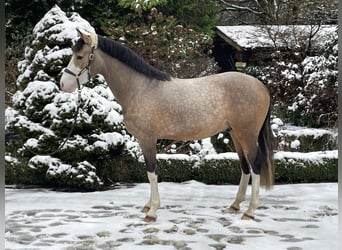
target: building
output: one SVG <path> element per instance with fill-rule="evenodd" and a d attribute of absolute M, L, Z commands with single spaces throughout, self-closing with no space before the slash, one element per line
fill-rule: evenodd
<path fill-rule="evenodd" d="M 262 26 L 243 25 L 239 26 L 217 26 L 216 29 L 215 47 L 213 51 L 214 56 L 220 67 L 222 72 L 242 69 L 247 65 L 262 61 L 270 60 L 272 52 L 276 51 L 293 50 L 300 47 L 301 48 L 310 49 L 324 43 L 326 37 L 337 29 L 337 25 L 278 25 Z"/>

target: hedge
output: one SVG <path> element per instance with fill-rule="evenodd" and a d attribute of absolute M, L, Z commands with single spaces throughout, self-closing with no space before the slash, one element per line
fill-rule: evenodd
<path fill-rule="evenodd" d="M 185 155 L 158 155 L 159 177 L 159 181 L 174 182 L 181 182 L 189 180 L 195 180 L 209 184 L 239 184 L 241 172 L 240 168 L 240 164 L 235 153 L 224 153 L 216 155 L 211 155 L 201 160 L 198 157 Z M 280 152 L 275 154 L 275 184 L 298 183 L 327 182 L 338 182 L 338 165 L 337 150 L 332 150 L 334 151 L 303 153 Z M 112 165 L 112 172 L 107 172 L 113 182 L 147 182 L 146 172 L 142 159 L 135 161 L 131 161 L 116 163 Z"/>
<path fill-rule="evenodd" d="M 179 154 L 175 155 L 167 155 L 163 154 L 157 155 L 159 170 L 159 181 L 164 182 L 182 182 L 190 180 L 196 180 L 208 184 L 238 184 L 240 179 L 241 171 L 239 166 L 240 164 L 235 153 L 221 153 L 223 154 L 210 155 L 201 159 L 196 156 L 191 156 Z M 280 152 L 275 154 L 275 184 L 300 183 L 331 182 L 338 182 L 338 163 L 337 150 L 325 151 L 305 153 Z M 101 167 L 96 169 L 96 173 L 103 182 L 103 186 L 99 189 L 108 188 L 117 183 L 133 183 L 148 182 L 143 159 L 135 159 L 127 155 L 123 155 L 114 160 L 102 160 Z M 21 184 L 59 187 L 59 183 L 50 178 L 46 178 L 46 172 L 43 167 L 34 169 L 28 166 L 23 166 L 7 165 L 6 170 L 6 184 Z M 78 190 L 77 185 L 73 189 Z"/>

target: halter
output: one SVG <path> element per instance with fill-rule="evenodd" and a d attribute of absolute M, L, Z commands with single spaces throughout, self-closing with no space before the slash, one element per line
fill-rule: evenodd
<path fill-rule="evenodd" d="M 81 69 L 81 71 L 77 74 L 73 72 L 67 68 L 64 69 L 64 73 L 67 73 L 75 77 L 76 78 L 77 86 L 77 87 L 80 92 L 81 88 L 81 85 L 79 81 L 79 77 L 86 71 L 88 72 L 88 80 L 89 82 L 91 77 L 90 74 L 90 68 L 91 64 L 93 61 L 95 57 L 94 55 L 94 51 L 96 47 L 97 46 L 92 46 L 91 51 L 88 58 L 88 65 Z"/>

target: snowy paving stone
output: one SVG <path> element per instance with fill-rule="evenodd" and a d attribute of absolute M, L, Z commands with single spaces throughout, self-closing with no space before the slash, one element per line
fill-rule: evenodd
<path fill-rule="evenodd" d="M 80 235 L 76 237 L 82 240 L 93 240 L 94 238 L 94 236 L 88 235 Z"/>
<path fill-rule="evenodd" d="M 173 245 L 176 249 L 178 249 L 183 248 L 187 246 L 187 243 L 183 241 L 175 241 Z"/>
<path fill-rule="evenodd" d="M 171 222 L 175 224 L 181 224 L 187 221 L 187 219 L 178 218 L 180 219 L 176 219 L 168 220 Z"/>
<path fill-rule="evenodd" d="M 112 250 L 114 248 L 118 247 L 122 245 L 122 243 L 115 241 L 107 241 L 105 242 L 100 244 L 96 244 L 96 246 L 102 250 Z"/>
<path fill-rule="evenodd" d="M 298 247 L 289 247 L 285 250 L 301 250 L 304 248 Z"/>
<path fill-rule="evenodd" d="M 229 236 L 227 240 L 228 243 L 233 244 L 242 244 L 242 243 L 244 240 L 245 239 L 241 236 Z"/>
<path fill-rule="evenodd" d="M 144 227 L 149 224 L 146 223 L 131 223 L 126 226 L 128 227 L 139 228 Z"/>
<path fill-rule="evenodd" d="M 108 231 L 102 231 L 104 232 L 100 232 L 96 234 L 97 236 L 101 238 L 106 237 L 108 237 L 112 234 Z"/>
<path fill-rule="evenodd" d="M 174 243 L 174 241 L 172 240 L 160 240 L 160 244 L 163 245 L 173 245 Z"/>
<path fill-rule="evenodd" d="M 40 219 L 46 217 L 54 217 L 55 215 L 56 214 L 46 213 L 40 213 L 39 215 Z"/>
<path fill-rule="evenodd" d="M 283 239 L 280 241 L 285 242 L 290 242 L 294 243 L 304 241 L 302 239 L 294 238 L 290 238 L 288 239 Z"/>
<path fill-rule="evenodd" d="M 41 228 L 44 228 L 42 227 L 34 227 L 29 230 L 32 232 L 36 232 L 34 233 L 41 232 Z"/>
<path fill-rule="evenodd" d="M 164 207 L 168 210 L 170 210 L 174 208 L 180 208 L 183 206 L 179 205 L 167 205 Z"/>
<path fill-rule="evenodd" d="M 156 228 L 152 228 L 154 227 L 150 228 L 147 228 L 143 230 L 143 233 L 148 234 L 156 233 L 160 231 L 160 229 Z"/>
<path fill-rule="evenodd" d="M 273 205 L 272 207 L 277 209 L 281 209 L 285 208 L 285 206 L 277 204 L 278 205 Z"/>
<path fill-rule="evenodd" d="M 299 210 L 299 208 L 297 207 L 292 207 L 294 206 L 290 207 L 285 207 L 285 210 Z"/>
<path fill-rule="evenodd" d="M 234 233 L 241 233 L 244 231 L 239 227 L 235 226 L 232 226 L 228 227 L 229 230 Z"/>
<path fill-rule="evenodd" d="M 226 218 L 222 217 L 223 218 L 219 218 L 218 223 L 219 223 L 224 227 L 228 227 L 232 225 L 232 221 Z"/>
<path fill-rule="evenodd" d="M 102 214 L 97 214 L 92 216 L 92 218 L 109 218 L 107 217 L 111 218 L 117 215 L 115 214 L 117 213 L 100 213 Z M 120 213 L 120 216 L 127 215 L 127 213 Z"/>
<path fill-rule="evenodd" d="M 265 235 L 266 234 L 273 235 L 279 235 L 279 232 L 272 230 L 264 230 Z"/>
<path fill-rule="evenodd" d="M 209 244 L 209 246 L 217 250 L 222 250 L 226 248 L 226 245 L 224 244 Z"/>
<path fill-rule="evenodd" d="M 94 209 L 109 210 L 123 210 L 121 207 L 117 206 L 110 206 L 102 205 L 99 205 L 91 207 Z"/>
<path fill-rule="evenodd" d="M 146 236 L 143 238 L 146 240 L 144 240 L 139 244 L 144 245 L 155 245 L 160 243 L 160 239 L 156 236 L 154 235 L 150 235 L 152 236 Z"/>
<path fill-rule="evenodd" d="M 118 231 L 121 233 L 132 233 L 135 231 L 133 229 L 129 229 L 125 228 Z"/>
<path fill-rule="evenodd" d="M 129 215 L 125 215 L 124 218 L 135 219 L 142 217 L 141 216 L 141 214 L 127 214 Z"/>
<path fill-rule="evenodd" d="M 35 246 L 44 247 L 48 247 L 53 246 L 53 244 L 45 242 L 39 242 L 32 244 Z"/>
<path fill-rule="evenodd" d="M 173 225 L 171 228 L 163 230 L 165 231 L 163 232 L 170 233 L 175 233 L 179 230 L 178 229 L 177 225 Z"/>
<path fill-rule="evenodd" d="M 129 242 L 133 242 L 136 240 L 134 238 L 130 238 L 126 237 L 128 238 L 120 238 L 116 240 L 119 242 L 123 242 L 121 243 L 125 242 L 125 243 Z"/>
<path fill-rule="evenodd" d="M 206 236 L 210 237 L 209 238 L 214 240 L 218 242 L 222 241 L 220 240 L 226 237 L 228 235 L 222 234 L 211 234 Z"/>
<path fill-rule="evenodd" d="M 300 227 L 302 228 L 306 228 L 311 229 L 309 228 L 314 229 L 319 228 L 319 226 L 311 224 L 308 225 Z"/>
<path fill-rule="evenodd" d="M 247 229 L 247 231 L 246 232 L 250 234 L 262 234 L 265 232 L 261 229 L 254 228 L 256 229 Z"/>
<path fill-rule="evenodd" d="M 136 205 L 132 204 L 124 204 L 120 207 L 128 208 L 132 208 Z"/>
<path fill-rule="evenodd" d="M 57 222 L 53 222 L 48 225 L 51 227 L 59 226 L 63 225 L 63 223 L 58 221 Z"/>
<path fill-rule="evenodd" d="M 17 242 L 21 244 L 29 244 L 37 239 L 36 238 L 36 237 L 32 235 L 28 234 L 23 234 L 21 235 L 17 238 Z"/>
<path fill-rule="evenodd" d="M 284 235 L 279 235 L 279 237 L 286 238 L 287 239 L 294 238 L 294 236 L 292 235 L 286 234 L 282 234 Z"/>
<path fill-rule="evenodd" d="M 59 238 L 69 235 L 65 233 L 56 233 L 49 235 L 54 238 Z"/>
<path fill-rule="evenodd" d="M 196 231 L 192 229 L 189 228 L 187 229 L 182 230 L 183 233 L 187 235 L 192 235 L 196 234 Z"/>
<path fill-rule="evenodd" d="M 197 230 L 196 228 L 196 232 L 202 233 L 206 233 L 210 231 L 207 229 L 202 228 L 198 228 Z"/>

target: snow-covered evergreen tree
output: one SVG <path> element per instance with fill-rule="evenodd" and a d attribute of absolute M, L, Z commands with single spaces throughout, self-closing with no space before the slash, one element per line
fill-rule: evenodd
<path fill-rule="evenodd" d="M 299 116 L 304 117 L 308 120 L 312 120 L 310 125 L 321 126 L 337 127 L 337 107 L 338 71 L 338 38 L 337 27 L 336 30 L 329 35 L 322 46 L 321 51 L 322 51 L 321 55 L 306 57 L 302 63 L 303 69 L 303 87 L 299 93 L 298 93 L 289 109 Z"/>
<path fill-rule="evenodd" d="M 63 147 L 61 151 L 51 156 L 44 155 L 54 151 L 63 141 L 67 135 L 73 123 L 77 105 L 77 93 L 68 94 L 60 91 L 58 87 L 62 69 L 66 66 L 72 54 L 71 46 L 78 40 L 76 27 L 89 32 L 94 32 L 93 27 L 76 13 L 73 13 L 69 16 L 55 5 L 34 27 L 32 45 L 25 49 L 25 59 L 18 64 L 20 74 L 17 80 L 18 90 L 13 97 L 13 107 L 6 108 L 6 132 L 12 134 L 12 139 L 6 143 L 6 175 L 10 180 L 23 183 L 59 185 L 91 189 L 96 189 L 103 183 L 97 172 L 101 169 L 104 159 L 112 158 L 118 155 L 134 153 L 131 149 L 138 150 L 137 143 L 125 131 L 120 106 L 115 100 L 103 77 L 98 76 L 86 86 L 82 87 L 79 113 L 76 126 L 71 137 Z"/>

